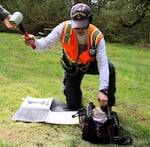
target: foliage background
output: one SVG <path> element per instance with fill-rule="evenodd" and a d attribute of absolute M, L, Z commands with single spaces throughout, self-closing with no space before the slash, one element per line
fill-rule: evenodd
<path fill-rule="evenodd" d="M 150 1 L 148 0 L 99 0 L 95 3 L 92 3 L 91 0 L 79 0 L 82 2 L 87 3 L 91 7 L 93 14 L 93 23 L 104 33 L 105 37 L 108 42 L 117 42 L 136 43 L 149 44 L 150 42 Z M 43 32 L 44 28 L 52 29 L 61 22 L 69 19 L 69 15 L 70 7 L 75 3 L 79 2 L 78 0 L 64 0 L 66 1 L 58 0 L 10 0 L 1 0 L 0 4 L 6 8 L 12 13 L 16 11 L 21 11 L 24 16 L 23 24 L 27 30 L 31 33 L 38 34 L 38 32 Z M 0 31 L 9 31 L 2 26 L 0 26 Z M 49 31 L 45 31 L 44 33 L 49 33 Z"/>

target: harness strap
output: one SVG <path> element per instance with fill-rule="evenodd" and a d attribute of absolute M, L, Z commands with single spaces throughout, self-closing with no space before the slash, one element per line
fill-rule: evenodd
<path fill-rule="evenodd" d="M 132 137 L 130 136 L 121 136 L 123 137 L 114 138 L 114 143 L 120 145 L 130 145 L 132 142 Z"/>

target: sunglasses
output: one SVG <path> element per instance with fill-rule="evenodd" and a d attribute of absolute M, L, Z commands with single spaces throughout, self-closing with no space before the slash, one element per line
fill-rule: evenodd
<path fill-rule="evenodd" d="M 75 28 L 73 29 L 80 30 L 85 30 L 89 28 L 87 27 L 85 28 Z"/>
<path fill-rule="evenodd" d="M 78 12 L 74 14 L 70 17 L 74 20 L 83 20 L 88 18 L 86 14 L 81 12 Z"/>
<path fill-rule="evenodd" d="M 85 27 L 87 28 L 75 28 L 73 29 L 80 30 L 85 30 L 89 28 L 89 26 Z"/>

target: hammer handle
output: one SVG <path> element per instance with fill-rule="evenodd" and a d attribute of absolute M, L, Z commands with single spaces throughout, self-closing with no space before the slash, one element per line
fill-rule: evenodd
<path fill-rule="evenodd" d="M 29 36 L 28 32 L 25 31 L 24 34 L 27 38 Z M 35 49 L 36 47 L 34 43 L 31 44 L 32 49 Z"/>
<path fill-rule="evenodd" d="M 20 22 L 19 27 L 22 32 L 23 32 L 26 37 L 29 37 L 29 34 L 28 33 L 24 28 L 23 26 Z M 31 46 L 34 50 L 36 47 L 34 43 L 33 42 Z"/>

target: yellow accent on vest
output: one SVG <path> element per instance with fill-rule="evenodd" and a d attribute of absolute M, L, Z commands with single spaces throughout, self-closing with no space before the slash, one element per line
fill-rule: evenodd
<path fill-rule="evenodd" d="M 63 41 L 68 44 L 70 44 L 70 37 L 72 32 L 71 25 L 72 24 L 69 24 L 65 26 L 65 32 L 66 32 L 64 36 L 64 40 Z"/>

